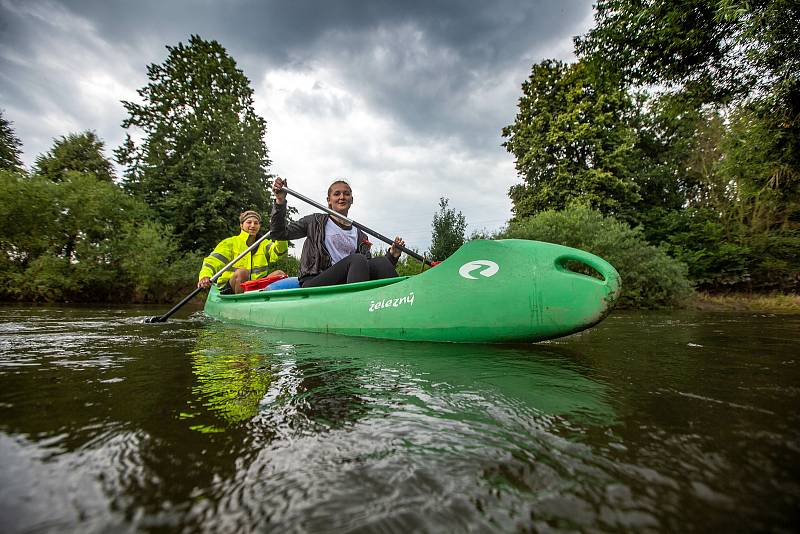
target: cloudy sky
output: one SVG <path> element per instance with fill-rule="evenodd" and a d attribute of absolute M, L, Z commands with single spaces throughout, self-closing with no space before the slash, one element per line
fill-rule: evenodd
<path fill-rule="evenodd" d="M 510 218 L 509 187 L 518 181 L 512 156 L 502 148 L 501 128 L 513 122 L 522 82 L 529 76 L 531 66 L 546 58 L 572 60 L 572 37 L 585 32 L 592 23 L 592 0 L 344 0 L 135 0 L 0 0 L 0 106 L 23 144 L 23 162 L 29 166 L 61 136 L 93 129 L 106 144 L 107 156 L 124 139 L 122 100 L 138 101 L 137 90 L 147 84 L 146 65 L 165 61 L 166 46 L 188 41 L 190 34 L 221 42 L 252 83 L 256 112 L 267 121 L 271 171 L 288 179 L 290 187 L 322 202 L 331 179 L 344 177 L 353 185 L 355 202 L 350 216 L 386 235 L 402 234 L 410 246 L 424 251 L 430 244 L 431 221 L 440 197 L 450 198 L 450 205 L 466 216 L 469 232 L 479 229 L 497 230 Z M 302 215 L 314 210 L 293 200 Z"/>

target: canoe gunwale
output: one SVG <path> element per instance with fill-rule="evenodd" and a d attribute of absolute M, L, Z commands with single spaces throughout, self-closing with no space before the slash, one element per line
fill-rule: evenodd
<path fill-rule="evenodd" d="M 410 278 L 409 276 L 398 276 L 398 277 L 345 284 L 308 288 L 292 288 L 276 290 L 262 291 L 252 291 L 240 294 L 232 295 L 221 295 L 217 293 L 216 297 L 223 302 L 237 302 L 253 300 L 268 300 L 274 297 L 277 298 L 288 296 L 296 297 L 301 296 L 309 296 L 331 294 L 342 294 L 363 291 L 383 287 L 401 282 Z"/>

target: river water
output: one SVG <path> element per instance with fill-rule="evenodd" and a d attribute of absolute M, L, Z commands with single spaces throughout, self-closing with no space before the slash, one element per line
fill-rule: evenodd
<path fill-rule="evenodd" d="M 407 343 L 242 328 L 214 322 L 197 313 L 162 324 L 143 324 L 141 319 L 162 309 L 36 307 L 0 306 L 0 530 L 4 532 L 398 532 L 635 531 L 640 532 L 797 531 L 800 502 L 800 315 L 617 312 L 589 331 L 547 343 L 502 346 Z"/>

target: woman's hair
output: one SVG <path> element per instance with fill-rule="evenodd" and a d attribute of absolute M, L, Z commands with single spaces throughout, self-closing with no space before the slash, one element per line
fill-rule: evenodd
<path fill-rule="evenodd" d="M 329 197 L 334 186 L 338 184 L 343 184 L 347 186 L 352 189 L 348 182 L 347 182 L 343 180 L 337 180 L 333 182 L 332 182 L 329 187 L 327 192 L 327 196 Z"/>

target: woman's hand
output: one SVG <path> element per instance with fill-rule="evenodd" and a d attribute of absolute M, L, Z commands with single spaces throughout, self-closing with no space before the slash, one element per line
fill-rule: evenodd
<path fill-rule="evenodd" d="M 206 289 L 211 285 L 210 277 L 204 277 L 198 281 L 197 287 L 201 288 Z"/>
<path fill-rule="evenodd" d="M 399 258 L 402 252 L 402 250 L 398 247 L 405 247 L 405 242 L 400 236 L 396 236 L 393 243 L 389 250 L 390 254 L 395 258 Z"/>
<path fill-rule="evenodd" d="M 285 180 L 278 176 L 273 183 L 272 189 L 276 200 L 276 203 L 281 204 L 285 203 L 286 199 L 286 193 L 283 189 L 283 187 L 288 186 L 288 181 Z"/>

